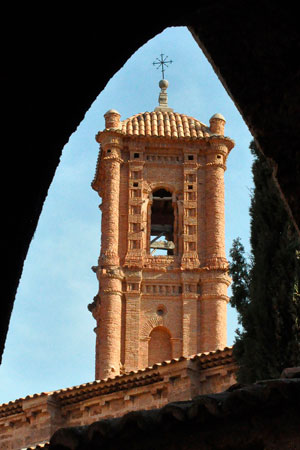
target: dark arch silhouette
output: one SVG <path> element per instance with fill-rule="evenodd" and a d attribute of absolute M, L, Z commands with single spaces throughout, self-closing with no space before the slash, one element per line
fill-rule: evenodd
<path fill-rule="evenodd" d="M 120 4 L 116 10 L 97 2 L 94 8 L 82 3 L 77 10 L 74 5 L 64 13 L 53 5 L 43 12 L 31 10 L 29 5 L 3 13 L 2 41 L 1 102 L 3 115 L 1 140 L 2 148 L 2 280 L 2 297 L 0 315 L 0 356 L 3 350 L 11 312 L 24 261 L 45 199 L 63 148 L 91 105 L 110 79 L 139 47 L 169 26 L 187 26 L 211 63 L 228 93 L 232 98 L 261 149 L 274 165 L 275 175 L 288 210 L 296 225 L 300 223 L 298 200 L 300 173 L 299 152 L 299 58 L 295 57 L 299 50 L 299 29 L 292 5 L 264 0 L 252 1 L 246 11 L 244 2 L 237 0 L 226 0 L 183 5 L 161 11 L 157 8 L 147 8 L 147 14 L 136 19 L 134 4 Z"/>

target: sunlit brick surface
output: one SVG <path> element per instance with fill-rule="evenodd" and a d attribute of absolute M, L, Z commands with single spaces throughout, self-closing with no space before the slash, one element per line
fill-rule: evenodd
<path fill-rule="evenodd" d="M 93 267 L 99 282 L 99 289 L 89 308 L 96 321 L 96 381 L 50 393 L 37 394 L 0 406 L 0 449 L 13 450 L 45 442 L 59 428 L 87 425 L 104 418 L 119 417 L 130 411 L 147 410 L 161 407 L 170 402 L 186 401 L 198 395 L 220 392 L 235 383 L 236 366 L 232 357 L 232 349 L 226 348 L 226 327 L 227 291 L 230 281 L 225 253 L 224 228 L 224 173 L 227 157 L 234 143 L 223 135 L 225 119 L 217 113 L 210 119 L 210 128 L 195 119 L 169 111 L 158 111 L 140 114 L 121 122 L 118 111 L 110 110 L 105 116 L 106 128 L 96 136 L 101 146 L 94 180 L 92 186 L 101 196 L 102 226 L 101 249 L 97 267 Z"/>
<path fill-rule="evenodd" d="M 92 186 L 102 198 L 102 225 L 101 250 L 98 265 L 95 269 L 99 282 L 99 291 L 90 307 L 96 321 L 96 380 L 143 368 L 163 360 L 224 348 L 226 344 L 227 289 L 230 283 L 225 251 L 224 175 L 228 155 L 234 144 L 232 140 L 224 136 L 225 119 L 219 113 L 210 118 L 210 126 L 205 125 L 197 119 L 173 112 L 171 108 L 159 107 L 154 112 L 137 114 L 124 121 L 116 110 L 110 110 L 105 114 L 106 128 L 95 137 L 100 145 L 100 153 Z"/>

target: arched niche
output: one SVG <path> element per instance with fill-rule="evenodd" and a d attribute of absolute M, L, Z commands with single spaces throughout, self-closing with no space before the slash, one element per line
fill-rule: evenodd
<path fill-rule="evenodd" d="M 148 366 L 152 366 L 156 363 L 172 359 L 172 350 L 171 335 L 167 328 L 160 326 L 156 326 L 151 332 L 149 337 L 148 348 Z"/>

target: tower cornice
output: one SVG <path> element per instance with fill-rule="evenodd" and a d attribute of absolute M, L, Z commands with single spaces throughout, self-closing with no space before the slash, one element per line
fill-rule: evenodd
<path fill-rule="evenodd" d="M 122 148 L 123 142 L 123 137 L 120 131 L 119 130 L 109 129 L 110 130 L 106 130 L 98 132 L 95 138 L 98 143 L 103 147 L 107 145 L 114 145 L 115 147 Z"/>
<path fill-rule="evenodd" d="M 213 135 L 206 139 L 206 141 L 209 145 L 209 146 L 206 151 L 222 151 L 222 147 L 226 146 L 228 153 L 231 151 L 235 144 L 234 140 L 228 137 L 219 135 Z"/>

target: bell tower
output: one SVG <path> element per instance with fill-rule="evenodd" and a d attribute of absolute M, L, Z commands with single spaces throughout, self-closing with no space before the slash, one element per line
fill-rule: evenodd
<path fill-rule="evenodd" d="M 174 112 L 168 105 L 167 80 L 160 80 L 159 106 L 152 112 L 140 113 L 122 121 L 119 112 L 110 109 L 105 115 L 105 129 L 97 134 L 96 139 L 100 146 L 96 172 L 92 186 L 102 199 L 100 207 L 102 215 L 101 251 L 95 272 L 99 281 L 99 290 L 89 307 L 96 321 L 96 380 L 140 369 L 161 361 L 224 348 L 226 344 L 227 289 L 230 283 L 225 251 L 224 188 L 224 174 L 228 155 L 234 145 L 233 141 L 224 135 L 225 118 L 217 113 L 211 118 L 209 127 L 192 117 Z"/>

